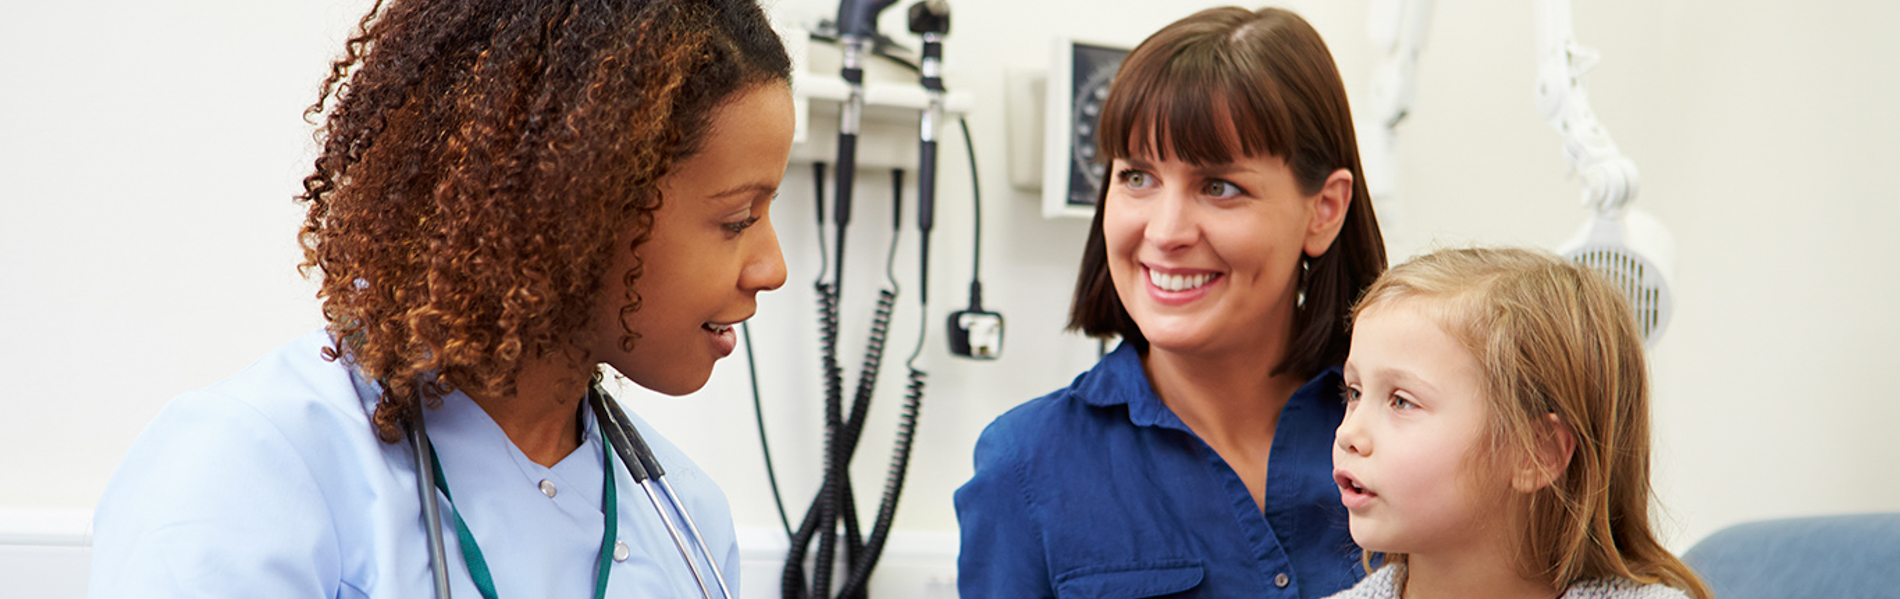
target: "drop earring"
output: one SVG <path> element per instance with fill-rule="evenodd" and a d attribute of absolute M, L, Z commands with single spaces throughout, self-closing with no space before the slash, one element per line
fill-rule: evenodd
<path fill-rule="evenodd" d="M 1310 272 L 1311 258 L 1302 254 L 1300 262 L 1300 270 L 1297 287 L 1296 298 L 1296 308 L 1304 308 Z"/>

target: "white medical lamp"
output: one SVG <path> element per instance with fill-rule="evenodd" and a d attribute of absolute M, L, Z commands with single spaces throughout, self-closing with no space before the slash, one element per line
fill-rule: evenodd
<path fill-rule="evenodd" d="M 1581 77 L 1598 62 L 1598 53 L 1575 43 L 1570 0 L 1539 0 L 1532 5 L 1538 69 L 1535 105 L 1563 138 L 1566 159 L 1583 182 L 1582 204 L 1594 214 L 1573 238 L 1559 248 L 1559 253 L 1605 275 L 1629 300 L 1645 345 L 1653 347 L 1671 318 L 1673 302 L 1668 280 L 1674 257 L 1674 241 L 1657 219 L 1627 206 L 1638 188 L 1638 169 L 1619 151 L 1590 108 Z M 1433 0 L 1370 0 L 1368 24 L 1370 37 L 1382 58 L 1373 73 L 1368 121 L 1359 127 L 1364 145 L 1362 160 L 1374 201 L 1389 229 L 1403 231 L 1404 207 L 1399 198 L 1396 127 L 1409 114 L 1416 91 L 1416 64 L 1427 33 Z"/>
<path fill-rule="evenodd" d="M 1369 6 L 1368 33 L 1381 60 L 1374 68 L 1368 109 L 1363 112 L 1370 120 L 1357 126 L 1362 144 L 1361 161 L 1367 185 L 1381 222 L 1392 232 L 1408 231 L 1407 214 L 1399 192 L 1400 168 L 1396 145 L 1396 129 L 1410 112 L 1416 93 L 1417 57 L 1424 46 L 1433 0 L 1372 0 Z"/>
<path fill-rule="evenodd" d="M 1540 0 L 1533 5 L 1538 63 L 1536 106 L 1563 138 L 1565 156 L 1583 183 L 1582 201 L 1594 216 L 1558 252 L 1605 275 L 1629 300 L 1646 347 L 1653 347 L 1670 320 L 1673 302 L 1668 280 L 1674 257 L 1674 241 L 1656 218 L 1627 208 L 1640 183 L 1635 165 L 1620 152 L 1591 109 L 1582 82 L 1583 75 L 1598 62 L 1598 53 L 1575 43 L 1570 0 Z"/>

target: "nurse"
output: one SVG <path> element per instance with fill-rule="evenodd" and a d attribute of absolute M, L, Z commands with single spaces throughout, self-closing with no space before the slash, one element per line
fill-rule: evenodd
<path fill-rule="evenodd" d="M 1196 13 L 1151 35 L 1126 58 L 1110 88 L 1098 130 L 1101 155 L 1111 160 L 1082 260 L 1069 326 L 1096 337 L 1120 337 L 1121 345 L 1069 386 L 1006 412 L 985 430 L 976 446 L 974 477 L 955 494 L 962 536 L 958 583 L 964 597 L 1323 597 L 1351 586 L 1363 574 L 1331 473 L 1332 432 L 1343 418 L 1339 367 L 1347 353 L 1346 309 L 1386 266 L 1383 245 L 1360 166 L 1345 91 L 1325 43 L 1303 19 L 1285 10 L 1221 8 Z"/>
<path fill-rule="evenodd" d="M 794 126 L 787 54 L 753 0 L 506 1 L 392 0 L 374 7 L 333 65 L 309 114 L 324 116 L 315 171 L 304 179 L 303 269 L 316 272 L 326 327 L 274 350 L 228 380 L 174 399 L 135 442 L 95 511 L 91 597 L 432 597 L 439 569 L 456 597 L 705 597 L 652 503 L 606 444 L 588 398 L 605 365 L 643 387 L 673 395 L 698 390 L 735 343 L 732 327 L 754 314 L 756 293 L 779 287 L 787 276 L 768 211 L 788 159 Z M 726 497 L 690 460 L 637 417 L 631 423 L 647 441 L 726 581 L 737 584 L 739 561 Z M 420 477 L 412 436 L 425 429 L 440 477 Z M 431 564 L 430 529 L 444 531 L 446 559 Z M 440 519 L 425 520 L 422 488 L 440 504 Z M 688 536 L 698 567 L 710 566 Z"/>

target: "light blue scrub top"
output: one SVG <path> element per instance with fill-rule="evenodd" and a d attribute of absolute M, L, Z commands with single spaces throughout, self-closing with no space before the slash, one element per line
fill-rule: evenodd
<path fill-rule="evenodd" d="M 376 398 L 374 386 L 319 353 L 331 340 L 320 330 L 279 348 L 230 379 L 174 399 L 138 438 L 110 482 L 95 514 L 89 597 L 346 597 L 429 598 L 434 590 L 410 444 L 385 444 L 375 437 L 368 419 Z M 485 556 L 501 599 L 593 597 L 602 532 L 602 443 L 591 413 L 585 414 L 585 444 L 550 469 L 530 461 L 477 405 L 458 391 L 426 414 L 426 426 L 459 511 Z M 612 565 L 607 597 L 702 597 L 656 511 L 616 458 L 617 538 L 628 544 L 629 557 Z M 727 499 L 703 471 L 639 417 L 632 417 L 701 530 L 736 597 L 739 561 Z M 452 594 L 479 599 L 456 540 L 448 499 L 439 493 Z M 541 489 L 545 479 L 557 491 L 551 499 Z M 719 592 L 702 562 L 708 586 Z"/>

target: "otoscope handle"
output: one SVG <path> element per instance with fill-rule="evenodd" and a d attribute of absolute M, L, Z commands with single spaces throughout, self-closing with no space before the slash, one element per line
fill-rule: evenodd
<path fill-rule="evenodd" d="M 920 297 L 928 299 L 929 243 L 934 221 L 934 202 L 937 178 L 939 129 L 944 116 L 944 86 L 942 78 L 943 41 L 951 23 L 947 0 L 924 0 L 912 5 L 908 12 L 909 31 L 920 34 L 923 41 L 920 65 L 920 85 L 926 89 L 929 104 L 921 116 L 918 177 L 918 218 L 920 253 L 919 282 Z"/>
<path fill-rule="evenodd" d="M 917 204 L 919 229 L 926 234 L 932 230 L 934 222 L 934 200 L 936 185 L 937 141 L 922 141 L 920 145 L 920 165 L 918 176 Z"/>
<path fill-rule="evenodd" d="M 929 140 L 920 143 L 920 162 L 918 178 L 917 203 L 919 235 L 919 257 L 920 261 L 919 280 L 920 297 L 928 299 L 929 240 L 934 221 L 934 199 L 936 187 L 937 142 Z"/>
<path fill-rule="evenodd" d="M 849 224 L 852 210 L 851 202 L 853 194 L 857 144 L 857 135 L 853 133 L 840 133 L 838 140 L 838 153 L 834 195 L 834 208 L 833 212 L 834 222 L 841 227 Z"/>
<path fill-rule="evenodd" d="M 901 168 L 892 168 L 891 172 L 892 182 L 892 204 L 893 232 L 900 230 L 902 222 L 902 201 L 905 171 Z"/>
<path fill-rule="evenodd" d="M 944 116 L 944 93 L 940 73 L 941 51 L 941 34 L 930 33 L 925 35 L 925 52 L 922 64 L 922 84 L 926 89 L 928 103 L 920 119 L 918 221 L 920 230 L 926 234 L 931 231 L 934 218 L 934 199 L 937 177 L 937 151 L 940 123 Z"/>

